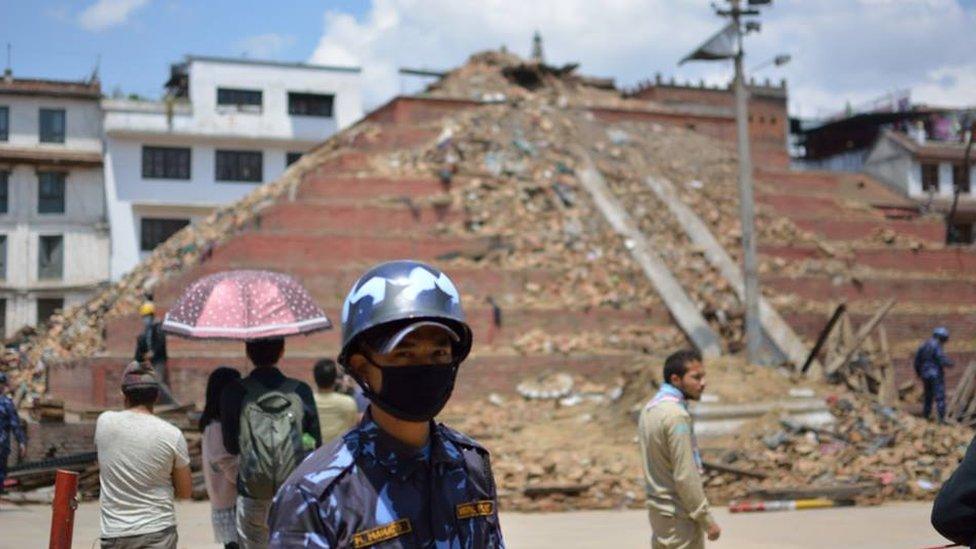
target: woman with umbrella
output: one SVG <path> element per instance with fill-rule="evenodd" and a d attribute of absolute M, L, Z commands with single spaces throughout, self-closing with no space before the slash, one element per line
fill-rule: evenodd
<path fill-rule="evenodd" d="M 321 445 L 321 437 L 312 390 L 306 383 L 285 376 L 277 366 L 284 353 L 284 337 L 329 329 L 332 324 L 302 286 L 289 276 L 265 271 L 229 271 L 205 277 L 191 286 L 166 316 L 163 326 L 164 331 L 195 339 L 227 339 L 244 341 L 247 357 L 255 368 L 243 379 L 229 383 L 222 393 L 220 403 L 220 421 L 225 449 L 230 454 L 239 456 L 236 526 L 241 548 L 266 547 L 268 538 L 267 515 L 275 492 L 309 451 Z"/>

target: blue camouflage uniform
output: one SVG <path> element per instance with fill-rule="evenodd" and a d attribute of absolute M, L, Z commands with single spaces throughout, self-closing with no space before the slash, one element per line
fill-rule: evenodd
<path fill-rule="evenodd" d="M 12 432 L 18 443 L 22 445 L 26 443 L 26 438 L 20 420 L 13 402 L 7 395 L 0 395 L 0 491 L 3 491 L 3 485 L 6 475 L 7 462 L 11 447 L 10 433 Z"/>
<path fill-rule="evenodd" d="M 942 343 L 937 337 L 931 337 L 919 348 L 915 356 L 914 367 L 917 375 L 923 380 L 924 388 L 924 406 L 923 413 L 926 418 L 931 414 L 933 399 L 935 402 L 939 419 L 944 419 L 946 409 L 944 368 L 952 366 L 952 362 L 945 353 L 942 347 Z"/>
<path fill-rule="evenodd" d="M 271 547 L 362 548 L 504 548 L 498 517 L 496 493 L 487 450 L 466 436 L 443 425 L 431 423 L 430 443 L 422 450 L 412 449 L 384 432 L 367 412 L 358 426 L 310 456 L 295 470 L 275 496 L 269 519 Z"/>

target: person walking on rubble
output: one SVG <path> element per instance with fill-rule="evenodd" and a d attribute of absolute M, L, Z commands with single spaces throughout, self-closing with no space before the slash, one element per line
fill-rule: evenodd
<path fill-rule="evenodd" d="M 246 341 L 246 353 L 254 368 L 247 377 L 229 384 L 222 394 L 220 414 L 224 446 L 230 454 L 240 456 L 237 483 L 236 527 L 240 546 L 246 549 L 268 547 L 268 514 L 275 492 L 311 450 L 321 445 L 321 434 L 312 391 L 308 384 L 285 376 L 277 366 L 283 356 L 285 345 L 283 337 Z M 306 438 L 311 441 L 310 449 L 305 443 Z"/>
<path fill-rule="evenodd" d="M 920 346 L 916 353 L 914 360 L 914 368 L 915 372 L 923 382 L 924 394 L 923 417 L 928 419 L 931 413 L 933 401 L 935 401 L 939 422 L 944 424 L 946 411 L 944 368 L 953 367 L 953 363 L 946 355 L 943 348 L 949 337 L 949 330 L 944 327 L 938 327 L 933 331 L 933 335 Z"/>
<path fill-rule="evenodd" d="M 202 465 L 205 483 L 211 507 L 211 520 L 216 542 L 223 545 L 225 549 L 238 549 L 238 540 L 236 525 L 236 511 L 238 463 L 238 457 L 228 453 L 224 446 L 220 418 L 220 399 L 224 389 L 230 384 L 239 380 L 241 376 L 237 370 L 229 367 L 219 367 L 210 374 L 207 384 L 204 409 L 199 421 L 199 427 L 202 434 Z"/>
<path fill-rule="evenodd" d="M 447 275 L 426 264 L 413 261 L 394 261 L 373 267 L 355 283 L 344 304 L 342 319 L 342 349 L 338 361 L 350 372 L 371 402 L 358 426 L 315 452 L 296 470 L 276 495 L 270 518 L 272 548 L 308 547 L 325 548 L 369 547 L 408 548 L 422 547 L 493 548 L 505 547 L 498 519 L 496 490 L 487 450 L 468 437 L 433 421 L 450 398 L 460 365 L 470 351 L 473 336 L 462 311 L 459 293 Z"/>
<path fill-rule="evenodd" d="M 146 301 L 139 307 L 139 314 L 143 323 L 143 329 L 136 339 L 136 347 L 133 360 L 140 362 L 145 362 L 152 365 L 160 385 L 161 397 L 161 404 L 175 404 L 176 401 L 170 390 L 167 369 L 167 353 L 166 336 L 159 323 L 155 318 L 156 309 L 153 301 Z"/>
<path fill-rule="evenodd" d="M 192 484 L 187 443 L 181 431 L 173 425 L 153 415 L 153 408 L 159 394 L 159 383 L 151 367 L 140 362 L 132 362 L 124 369 L 121 387 L 125 404 L 124 411 L 105 411 L 97 418 L 95 436 L 100 479 L 101 543 L 102 549 L 175 549 L 178 541 L 174 499 L 190 499 Z"/>
<path fill-rule="evenodd" d="M 644 407 L 639 420 L 639 437 L 652 535 L 652 548 L 657 549 L 694 549 L 704 547 L 705 534 L 712 542 L 719 538 L 721 530 L 712 515 L 704 491 L 702 477 L 702 463 L 694 433 L 692 419 L 687 408 L 688 400 L 698 400 L 705 387 L 705 371 L 701 355 L 694 350 L 680 350 L 667 357 L 664 367 L 664 382 L 658 392 Z"/>
<path fill-rule="evenodd" d="M 4 482 L 6 477 L 7 463 L 11 448 L 11 435 L 17 440 L 19 456 L 22 461 L 26 455 L 26 437 L 14 403 L 8 394 L 8 381 L 6 373 L 0 372 L 0 493 L 4 493 Z"/>
<path fill-rule="evenodd" d="M 315 401 L 324 445 L 345 432 L 357 423 L 359 416 L 355 399 L 351 396 L 342 393 L 337 390 L 338 367 L 333 359 L 323 359 L 316 362 L 313 368 L 314 379 L 317 387 L 315 395 Z"/>

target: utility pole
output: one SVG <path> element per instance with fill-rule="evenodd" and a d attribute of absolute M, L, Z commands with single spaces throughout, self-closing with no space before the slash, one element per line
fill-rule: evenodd
<path fill-rule="evenodd" d="M 679 65 L 692 60 L 708 61 L 734 59 L 734 90 L 736 127 L 739 161 L 739 182 L 741 237 L 743 249 L 743 268 L 745 312 L 745 329 L 747 360 L 751 363 L 760 363 L 763 339 L 762 328 L 759 312 L 759 291 L 754 213 L 754 205 L 751 156 L 748 123 L 748 94 L 743 67 L 744 55 L 743 38 L 746 33 L 759 31 L 761 25 L 756 20 L 743 21 L 743 16 L 756 16 L 760 13 L 756 7 L 771 4 L 772 0 L 728 0 L 730 9 L 724 10 L 712 5 L 718 15 L 729 18 L 730 22 L 725 27 L 680 61 Z M 788 56 L 778 56 L 774 62 L 782 64 L 788 61 Z M 744 1 L 748 7 L 741 7 Z"/>
<path fill-rule="evenodd" d="M 759 289 L 754 218 L 754 204 L 750 142 L 748 128 L 748 94 L 743 67 L 744 50 L 743 45 L 743 33 L 740 19 L 744 12 L 740 8 L 740 0 L 729 0 L 731 5 L 730 15 L 736 34 L 737 49 L 734 60 L 735 72 L 734 80 L 735 108 L 738 150 L 741 237 L 743 249 L 743 263 L 745 310 L 745 329 L 747 360 L 753 364 L 759 364 L 763 337 L 759 311 Z"/>

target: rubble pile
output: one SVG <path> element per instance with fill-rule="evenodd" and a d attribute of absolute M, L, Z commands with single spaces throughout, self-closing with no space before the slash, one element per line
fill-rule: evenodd
<path fill-rule="evenodd" d="M 615 87 L 612 79 L 585 76 L 576 73 L 578 64 L 572 63 L 557 67 L 535 60 L 526 60 L 514 54 L 502 50 L 482 52 L 472 55 L 466 63 L 429 85 L 422 95 L 458 99 L 465 99 L 488 103 L 502 103 L 544 97 L 561 107 L 574 106 L 636 107 L 647 108 L 653 106 L 652 102 L 625 98 Z"/>
<path fill-rule="evenodd" d="M 708 452 L 716 462 L 767 475 L 764 480 L 745 479 L 730 473 L 711 474 L 706 485 L 717 501 L 746 497 L 788 487 L 803 487 L 808 490 L 823 489 L 828 492 L 839 487 L 858 487 L 853 498 L 867 503 L 890 499 L 929 499 L 956 468 L 972 438 L 971 429 L 958 425 L 938 425 L 890 407 L 883 407 L 857 394 L 844 392 L 826 398 L 836 421 L 835 426 L 819 429 L 794 421 L 772 417 L 766 418 L 735 436 L 729 447 Z"/>

